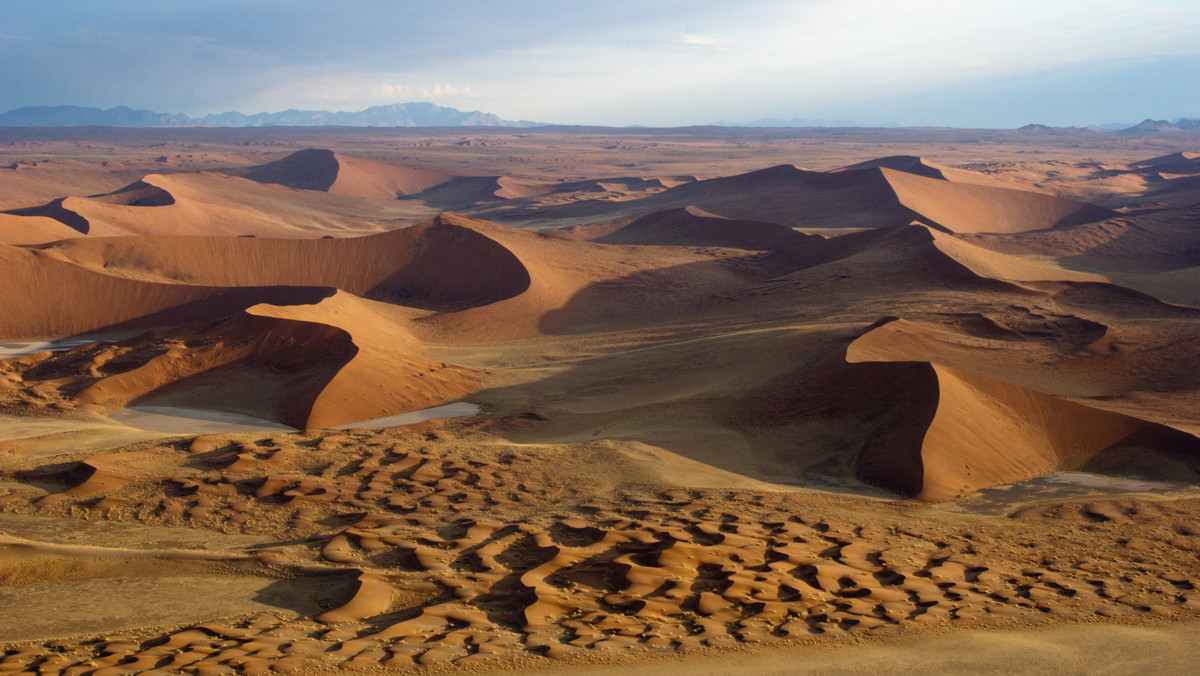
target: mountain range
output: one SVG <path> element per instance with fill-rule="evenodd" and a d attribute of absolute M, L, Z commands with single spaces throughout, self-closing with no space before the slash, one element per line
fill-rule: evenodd
<path fill-rule="evenodd" d="M 159 113 L 149 110 L 136 110 L 123 106 L 107 109 L 72 106 L 33 106 L 16 109 L 0 115 L 0 126 L 130 126 L 134 127 L 189 126 L 246 127 L 281 126 L 415 127 L 450 127 L 467 126 L 490 127 L 530 127 L 543 125 L 527 120 L 513 121 L 502 119 L 494 114 L 477 111 L 466 112 L 425 102 L 411 102 L 370 107 L 358 112 L 291 109 L 279 112 L 248 115 L 234 111 L 193 118 L 182 113 L 174 114 Z"/>

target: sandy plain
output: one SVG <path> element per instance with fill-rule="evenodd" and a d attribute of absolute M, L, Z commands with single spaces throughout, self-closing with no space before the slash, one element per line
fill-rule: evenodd
<path fill-rule="evenodd" d="M 495 670 L 660 669 L 664 660 L 698 673 L 813 671 L 1170 671 L 1194 659 L 1200 579 L 1200 210 L 1200 136 L 961 130 L 632 130 L 94 129 L 0 129 L 0 260 L 5 268 L 0 364 L 0 672 L 215 673 Z M 380 429 L 365 422 L 454 404 L 454 417 Z M 134 414 L 209 410 L 156 431 Z M 264 421 L 280 429 L 211 428 L 222 421 Z"/>

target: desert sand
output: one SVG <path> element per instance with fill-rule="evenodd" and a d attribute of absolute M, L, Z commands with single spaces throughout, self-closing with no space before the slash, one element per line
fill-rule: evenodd
<path fill-rule="evenodd" d="M 0 461 L 0 672 L 330 673 L 471 670 L 556 674 L 588 668 L 783 673 L 802 665 L 822 673 L 1173 670 L 1200 657 L 1200 527 L 1200 135 L 1124 136 L 1088 131 L 443 129 L 0 129 Z"/>

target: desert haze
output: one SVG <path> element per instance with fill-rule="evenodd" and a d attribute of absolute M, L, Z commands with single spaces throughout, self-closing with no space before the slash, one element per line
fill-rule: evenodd
<path fill-rule="evenodd" d="M 1187 670 L 1200 648 L 1200 131 L 1119 135 L 1081 129 L 622 129 L 576 128 L 364 129 L 0 128 L 0 672 L 387 673 L 462 668 L 556 674 L 610 668 L 718 673 L 987 671 L 1008 673 Z"/>

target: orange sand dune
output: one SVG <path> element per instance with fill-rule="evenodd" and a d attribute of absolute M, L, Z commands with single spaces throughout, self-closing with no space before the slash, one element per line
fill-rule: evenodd
<path fill-rule="evenodd" d="M 290 306 L 255 305 L 242 314 L 217 323 L 153 332 L 112 344 L 91 345 L 64 352 L 21 357 L 22 379 L 4 384 L 5 389 L 20 389 L 28 405 L 107 412 L 133 404 L 196 407 L 237 412 L 272 419 L 303 429 L 316 429 L 399 414 L 451 402 L 478 388 L 480 375 L 477 371 L 426 359 L 424 346 L 407 333 L 404 319 L 393 316 L 387 307 L 340 292 L 315 304 Z"/>
<path fill-rule="evenodd" d="M 547 194 L 555 190 L 555 184 L 525 181 L 506 176 L 463 176 L 454 178 L 416 194 L 413 197 L 438 208 L 452 210 L 463 210 L 476 206 Z"/>
<path fill-rule="evenodd" d="M 330 150 L 311 148 L 296 152 L 279 160 L 229 173 L 262 183 L 277 184 L 297 189 L 323 191 L 338 194 L 376 199 L 395 199 L 399 196 L 417 193 L 449 180 L 452 176 L 438 172 L 388 164 L 334 153 Z"/>
<path fill-rule="evenodd" d="M 59 198 L 39 206 L 11 210 L 0 214 L 7 217 L 11 221 L 13 216 L 31 217 L 35 219 L 52 219 L 72 230 L 67 236 L 70 237 L 89 234 L 91 227 L 87 219 L 75 211 L 65 206 L 66 198 Z"/>
<path fill-rule="evenodd" d="M 14 215 L 10 213 L 0 213 L 0 244 L 17 245 L 35 244 L 50 241 L 54 241 L 82 235 L 79 231 L 52 217 L 31 215 L 23 216 Z"/>
<path fill-rule="evenodd" d="M 711 214 L 692 206 L 649 214 L 615 231 L 592 240 L 596 242 L 610 244 L 634 244 L 726 247 L 753 250 L 769 250 L 790 245 L 796 245 L 815 236 L 802 234 L 788 227 L 773 223 L 742 220 L 731 220 Z"/>
<path fill-rule="evenodd" d="M 554 192 L 583 190 L 590 189 L 595 191 L 616 192 L 637 192 L 651 190 L 671 188 L 684 183 L 695 181 L 697 177 L 689 176 L 670 176 L 668 177 L 627 177 L 607 178 L 590 181 L 560 184 Z"/>
<path fill-rule="evenodd" d="M 937 408 L 924 433 L 919 450 L 922 478 L 919 490 L 897 484 L 888 464 L 895 457 L 878 448 L 862 478 L 924 500 L 950 500 L 982 488 L 1065 469 L 1077 469 L 1102 452 L 1124 446 L 1139 447 L 1139 440 L 1130 438 L 1136 433 L 1153 432 L 1164 435 L 1166 447 L 1158 450 L 1196 454 L 1200 449 L 1200 439 L 1139 419 L 1088 407 L 1006 383 L 929 363 L 937 384 Z M 860 359 L 852 346 L 847 358 L 852 362 Z M 903 462 L 912 460 L 911 450 L 909 456 L 896 458 Z"/>
<path fill-rule="evenodd" d="M 87 199 L 99 202 L 118 205 L 152 207 L 169 206 L 175 203 L 174 196 L 162 188 L 142 181 L 138 181 L 113 192 L 91 196 Z"/>
<path fill-rule="evenodd" d="M 835 172 L 860 170 L 876 168 L 883 168 L 929 178 L 946 180 L 957 183 L 970 184 L 1001 188 L 1019 188 L 1020 186 L 1012 181 L 1003 179 L 993 175 L 936 164 L 918 156 L 906 155 L 896 155 L 865 161 L 834 170 Z"/>
<path fill-rule="evenodd" d="M 310 237 L 368 233 L 394 228 L 398 221 L 407 224 L 414 216 L 427 218 L 434 214 L 429 208 L 408 202 L 381 202 L 350 196 L 298 190 L 209 172 L 193 174 L 149 175 L 115 192 L 87 197 L 69 197 L 57 199 L 43 206 L 11 210 L 10 214 L 53 218 L 84 234 L 92 236 L 155 235 L 221 235 L 289 237 Z"/>
<path fill-rule="evenodd" d="M 459 340 L 500 340 L 558 332 L 572 326 L 594 322 L 618 324 L 637 316 L 686 312 L 694 297 L 743 286 L 744 277 L 711 261 L 706 255 L 681 248 L 666 253 L 659 247 L 620 247 L 575 241 L 448 213 L 438 217 L 443 221 L 471 229 L 500 244 L 521 262 L 528 275 L 528 285 L 523 292 L 500 301 L 454 313 L 420 318 L 414 325 L 431 338 L 440 340 L 452 335 Z"/>
<path fill-rule="evenodd" d="M 1199 315 L 1194 311 L 1180 310 L 1109 285 L 1061 286 L 1066 290 L 1055 298 L 1059 306 L 1080 314 L 1056 314 L 1016 305 L 975 316 L 961 316 L 940 326 L 902 321 L 892 322 L 859 339 L 859 350 L 870 348 L 876 361 L 931 361 L 1060 396 L 1095 399 L 1096 407 L 1109 408 L 1107 398 L 1137 392 L 1183 392 L 1200 388 L 1200 339 L 1190 325 Z M 1127 317 L 1138 314 L 1158 325 L 1157 331 L 1140 328 Z M 1143 418 L 1168 422 L 1152 405 L 1139 414 Z M 1120 326 L 1111 326 L 1085 318 L 1120 320 Z"/>
<path fill-rule="evenodd" d="M 286 297 L 310 303 L 338 288 L 370 298 L 406 306 L 447 311 L 491 303 L 522 293 L 529 285 L 529 275 L 518 259 L 491 238 L 452 223 L 453 218 L 439 218 L 422 225 L 369 237 L 325 240 L 146 237 L 81 239 L 69 240 L 34 251 L 0 248 L 0 256 L 14 273 L 14 282 L 0 291 L 10 315 L 3 328 L 7 337 L 39 337 L 78 334 L 132 321 L 144 327 L 190 322 L 236 312 L 257 302 L 278 302 Z M 190 308 L 198 318 L 189 318 L 183 309 L 188 303 L 207 302 L 207 306 Z M 178 309 L 172 322 L 157 313 Z"/>
<path fill-rule="evenodd" d="M 1081 202 L 1046 194 L 984 185 L 986 178 L 969 183 L 930 176 L 941 171 L 920 162 L 918 158 L 900 157 L 866 164 L 866 168 L 844 169 L 834 172 L 814 172 L 783 165 L 739 175 L 683 184 L 652 196 L 621 202 L 586 202 L 542 209 L 539 218 L 569 219 L 578 222 L 644 215 L 655 211 L 692 206 L 727 218 L 765 221 L 801 228 L 873 228 L 903 225 L 916 220 L 953 232 L 1019 232 L 1039 230 L 1098 220 L 1112 216 L 1113 212 Z M 893 164 L 930 175 L 921 175 L 887 167 Z"/>
<path fill-rule="evenodd" d="M 12 275 L 0 289 L 0 301 L 7 311 L 0 331 L 5 338 L 42 338 L 74 335 L 101 330 L 122 330 L 131 328 L 207 321 L 232 314 L 259 302 L 298 303 L 313 302 L 332 293 L 332 289 L 309 286 L 251 286 L 239 289 L 215 286 L 158 283 L 116 277 L 78 266 L 47 252 L 0 245 L 0 264 Z"/>
<path fill-rule="evenodd" d="M 1129 164 L 1130 169 L 1144 173 L 1148 172 L 1157 174 L 1180 175 L 1188 175 L 1200 173 L 1200 153 L 1184 151 L 1173 153 Z"/>
<path fill-rule="evenodd" d="M 424 409 L 454 401 L 479 388 L 482 374 L 475 370 L 422 358 L 425 349 L 393 319 L 386 318 L 369 302 L 345 293 L 339 293 L 314 305 L 292 306 L 258 305 L 247 310 L 248 314 L 335 327 L 348 334 L 355 349 L 353 355 L 321 389 L 301 427 L 305 429 L 319 429 Z"/>
<path fill-rule="evenodd" d="M 489 303 L 519 293 L 527 283 L 527 275 L 516 258 L 495 241 L 454 223 L 452 217 L 440 217 L 420 225 L 364 237 L 320 240 L 213 237 L 182 238 L 153 236 L 70 240 L 44 247 L 42 252 L 106 274 L 179 283 L 237 287 L 282 285 L 336 287 L 360 296 L 416 307 L 448 309 Z"/>
<path fill-rule="evenodd" d="M 922 288 L 931 283 L 943 288 L 958 289 L 993 290 L 1025 296 L 1031 292 L 1000 277 L 989 276 L 992 270 L 985 269 L 981 272 L 961 260 L 957 251 L 946 245 L 946 240 L 957 241 L 921 223 L 856 233 L 823 239 L 806 240 L 804 244 L 774 251 L 763 259 L 778 265 L 791 265 L 801 269 L 837 261 L 847 270 L 846 275 L 873 279 L 882 284 L 894 284 L 898 288 Z"/>
<path fill-rule="evenodd" d="M 855 466 L 860 479 L 921 500 L 953 500 L 983 487 L 1082 466 L 1101 453 L 1133 448 L 1185 457 L 1200 463 L 1200 439 L 1153 422 L 1092 407 L 991 378 L 921 360 L 916 350 L 911 361 L 900 356 L 908 353 L 893 327 L 902 324 L 907 335 L 921 330 L 905 321 L 890 319 L 878 323 L 845 349 L 752 399 L 759 406 L 773 396 L 779 403 L 748 414 L 765 424 L 847 418 L 858 420 L 864 435 Z"/>
<path fill-rule="evenodd" d="M 884 168 L 882 172 L 900 202 L 920 215 L 921 220 L 957 233 L 989 232 L 1022 232 L 1059 227 L 1101 220 L 1114 214 L 1109 210 L 1065 198 L 1033 192 L 941 181 Z"/>
<path fill-rule="evenodd" d="M 145 172 L 127 162 L 111 158 L 97 162 L 57 157 L 52 159 L 24 160 L 0 166 L 0 182 L 5 186 L 0 196 L 1 209 L 36 205 L 63 195 L 99 193 L 117 189 Z"/>

